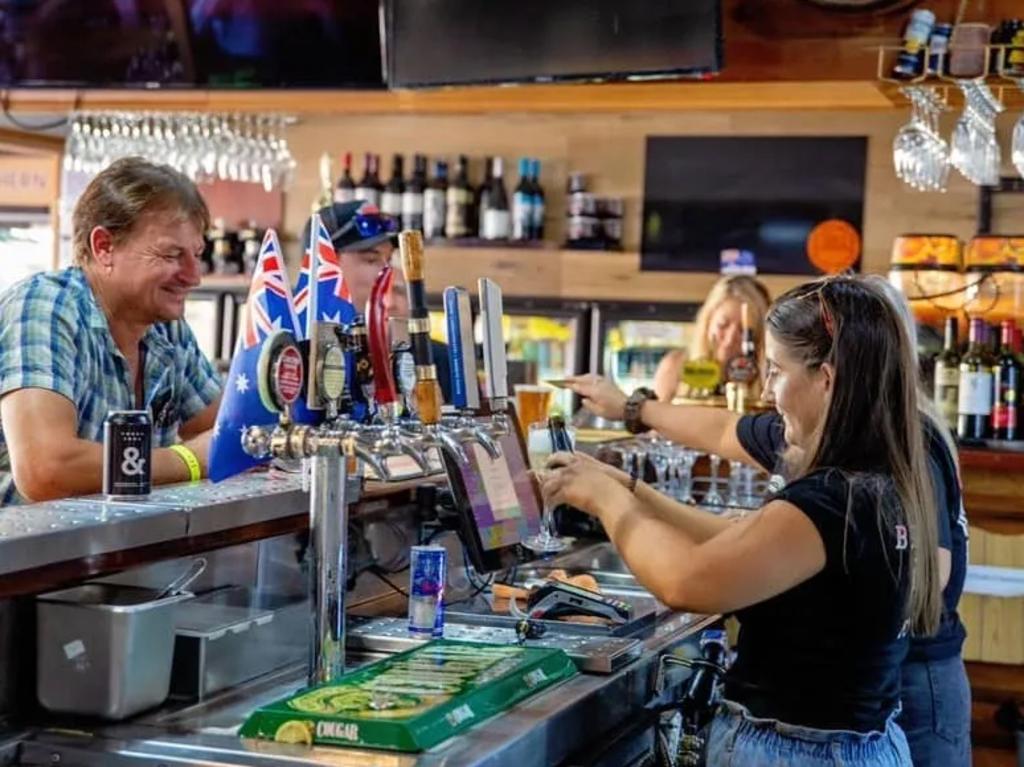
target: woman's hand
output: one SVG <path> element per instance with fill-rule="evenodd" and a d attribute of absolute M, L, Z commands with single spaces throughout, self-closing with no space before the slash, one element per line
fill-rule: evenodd
<path fill-rule="evenodd" d="M 598 416 L 611 420 L 623 420 L 627 395 L 604 377 L 590 374 L 573 377 L 569 379 L 572 391 L 579 395 L 583 398 L 583 406 L 589 411 Z"/>
<path fill-rule="evenodd" d="M 598 517 L 604 505 L 627 497 L 625 487 L 596 461 L 573 453 L 556 453 L 550 457 L 540 477 L 542 490 L 546 503 L 552 506 L 567 504 Z"/>
<path fill-rule="evenodd" d="M 551 455 L 546 464 L 546 468 L 550 469 L 557 468 L 576 462 L 602 472 L 613 479 L 624 487 L 629 487 L 631 479 L 630 475 L 624 471 L 589 455 L 584 453 L 570 453 L 564 452 Z"/>

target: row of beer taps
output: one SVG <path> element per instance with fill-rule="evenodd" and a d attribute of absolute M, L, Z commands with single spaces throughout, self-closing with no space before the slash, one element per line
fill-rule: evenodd
<path fill-rule="evenodd" d="M 493 459 L 501 457 L 500 438 L 510 433 L 507 372 L 502 324 L 502 295 L 500 287 L 487 277 L 479 280 L 479 296 L 483 330 L 486 403 L 481 402 L 470 299 L 464 287 L 448 287 L 443 294 L 451 373 L 453 413 L 443 414 L 436 368 L 432 357 L 430 320 L 424 283 L 424 251 L 422 237 L 416 230 L 399 233 L 399 249 L 409 302 L 409 348 L 393 351 L 390 335 L 389 303 L 394 275 L 392 266 L 384 267 L 376 279 L 363 316 L 346 326 L 334 322 L 311 321 L 307 341 L 298 344 L 305 366 L 304 397 L 282 398 L 275 378 L 280 350 L 268 343 L 266 364 L 260 366 L 281 416 L 278 425 L 249 427 L 242 440 L 248 453 L 262 457 L 303 458 L 325 451 L 347 451 L 370 467 L 382 481 L 391 479 L 388 458 L 406 455 L 425 477 L 438 469 L 430 460 L 431 451 L 440 450 L 461 463 L 468 460 L 464 447 L 475 442 Z M 301 423 L 294 413 L 300 407 L 324 412 L 321 425 Z M 371 415 L 360 420 L 353 417 L 353 390 L 363 397 L 363 410 Z M 316 317 L 315 291 L 310 291 L 309 317 Z M 355 376 L 355 387 L 345 384 L 349 376 Z"/>

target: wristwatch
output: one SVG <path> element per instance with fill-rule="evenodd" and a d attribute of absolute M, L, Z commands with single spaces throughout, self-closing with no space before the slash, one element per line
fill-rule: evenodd
<path fill-rule="evenodd" d="M 655 393 L 651 389 L 644 387 L 640 387 L 633 392 L 628 398 L 624 407 L 624 420 L 626 429 L 632 434 L 637 434 L 647 430 L 641 419 L 641 411 L 643 403 L 649 400 L 654 400 L 657 398 Z"/>

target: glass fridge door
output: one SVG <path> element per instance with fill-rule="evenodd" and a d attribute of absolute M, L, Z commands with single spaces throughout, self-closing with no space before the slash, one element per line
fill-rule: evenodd
<path fill-rule="evenodd" d="M 630 308 L 619 305 L 611 309 L 599 307 L 600 322 L 599 351 L 599 371 L 624 391 L 630 392 L 639 387 L 651 387 L 659 363 L 665 354 L 676 349 L 686 349 L 691 343 L 693 331 L 693 319 L 697 307 L 689 305 L 640 305 Z"/>
<path fill-rule="evenodd" d="M 54 235 L 49 214 L 11 210 L 0 212 L 0 292 L 35 273 L 52 269 L 54 260 Z"/>

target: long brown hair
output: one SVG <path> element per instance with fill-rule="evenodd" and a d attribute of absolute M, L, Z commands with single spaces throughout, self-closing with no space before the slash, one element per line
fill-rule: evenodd
<path fill-rule="evenodd" d="M 941 609 L 937 555 L 938 540 L 935 501 L 930 483 L 919 412 L 916 359 L 904 324 L 886 296 L 876 287 L 856 277 L 834 277 L 797 287 L 777 298 L 765 321 L 774 339 L 810 369 L 828 363 L 835 372 L 826 414 L 797 465 L 788 467 L 794 477 L 828 467 L 841 471 L 850 479 L 851 499 L 854 486 L 867 489 L 878 500 L 879 526 L 899 515 L 907 525 L 911 546 L 909 590 L 905 611 L 914 632 L 925 636 L 937 630 Z M 886 489 L 890 484 L 899 499 L 899 509 L 894 509 Z"/>

